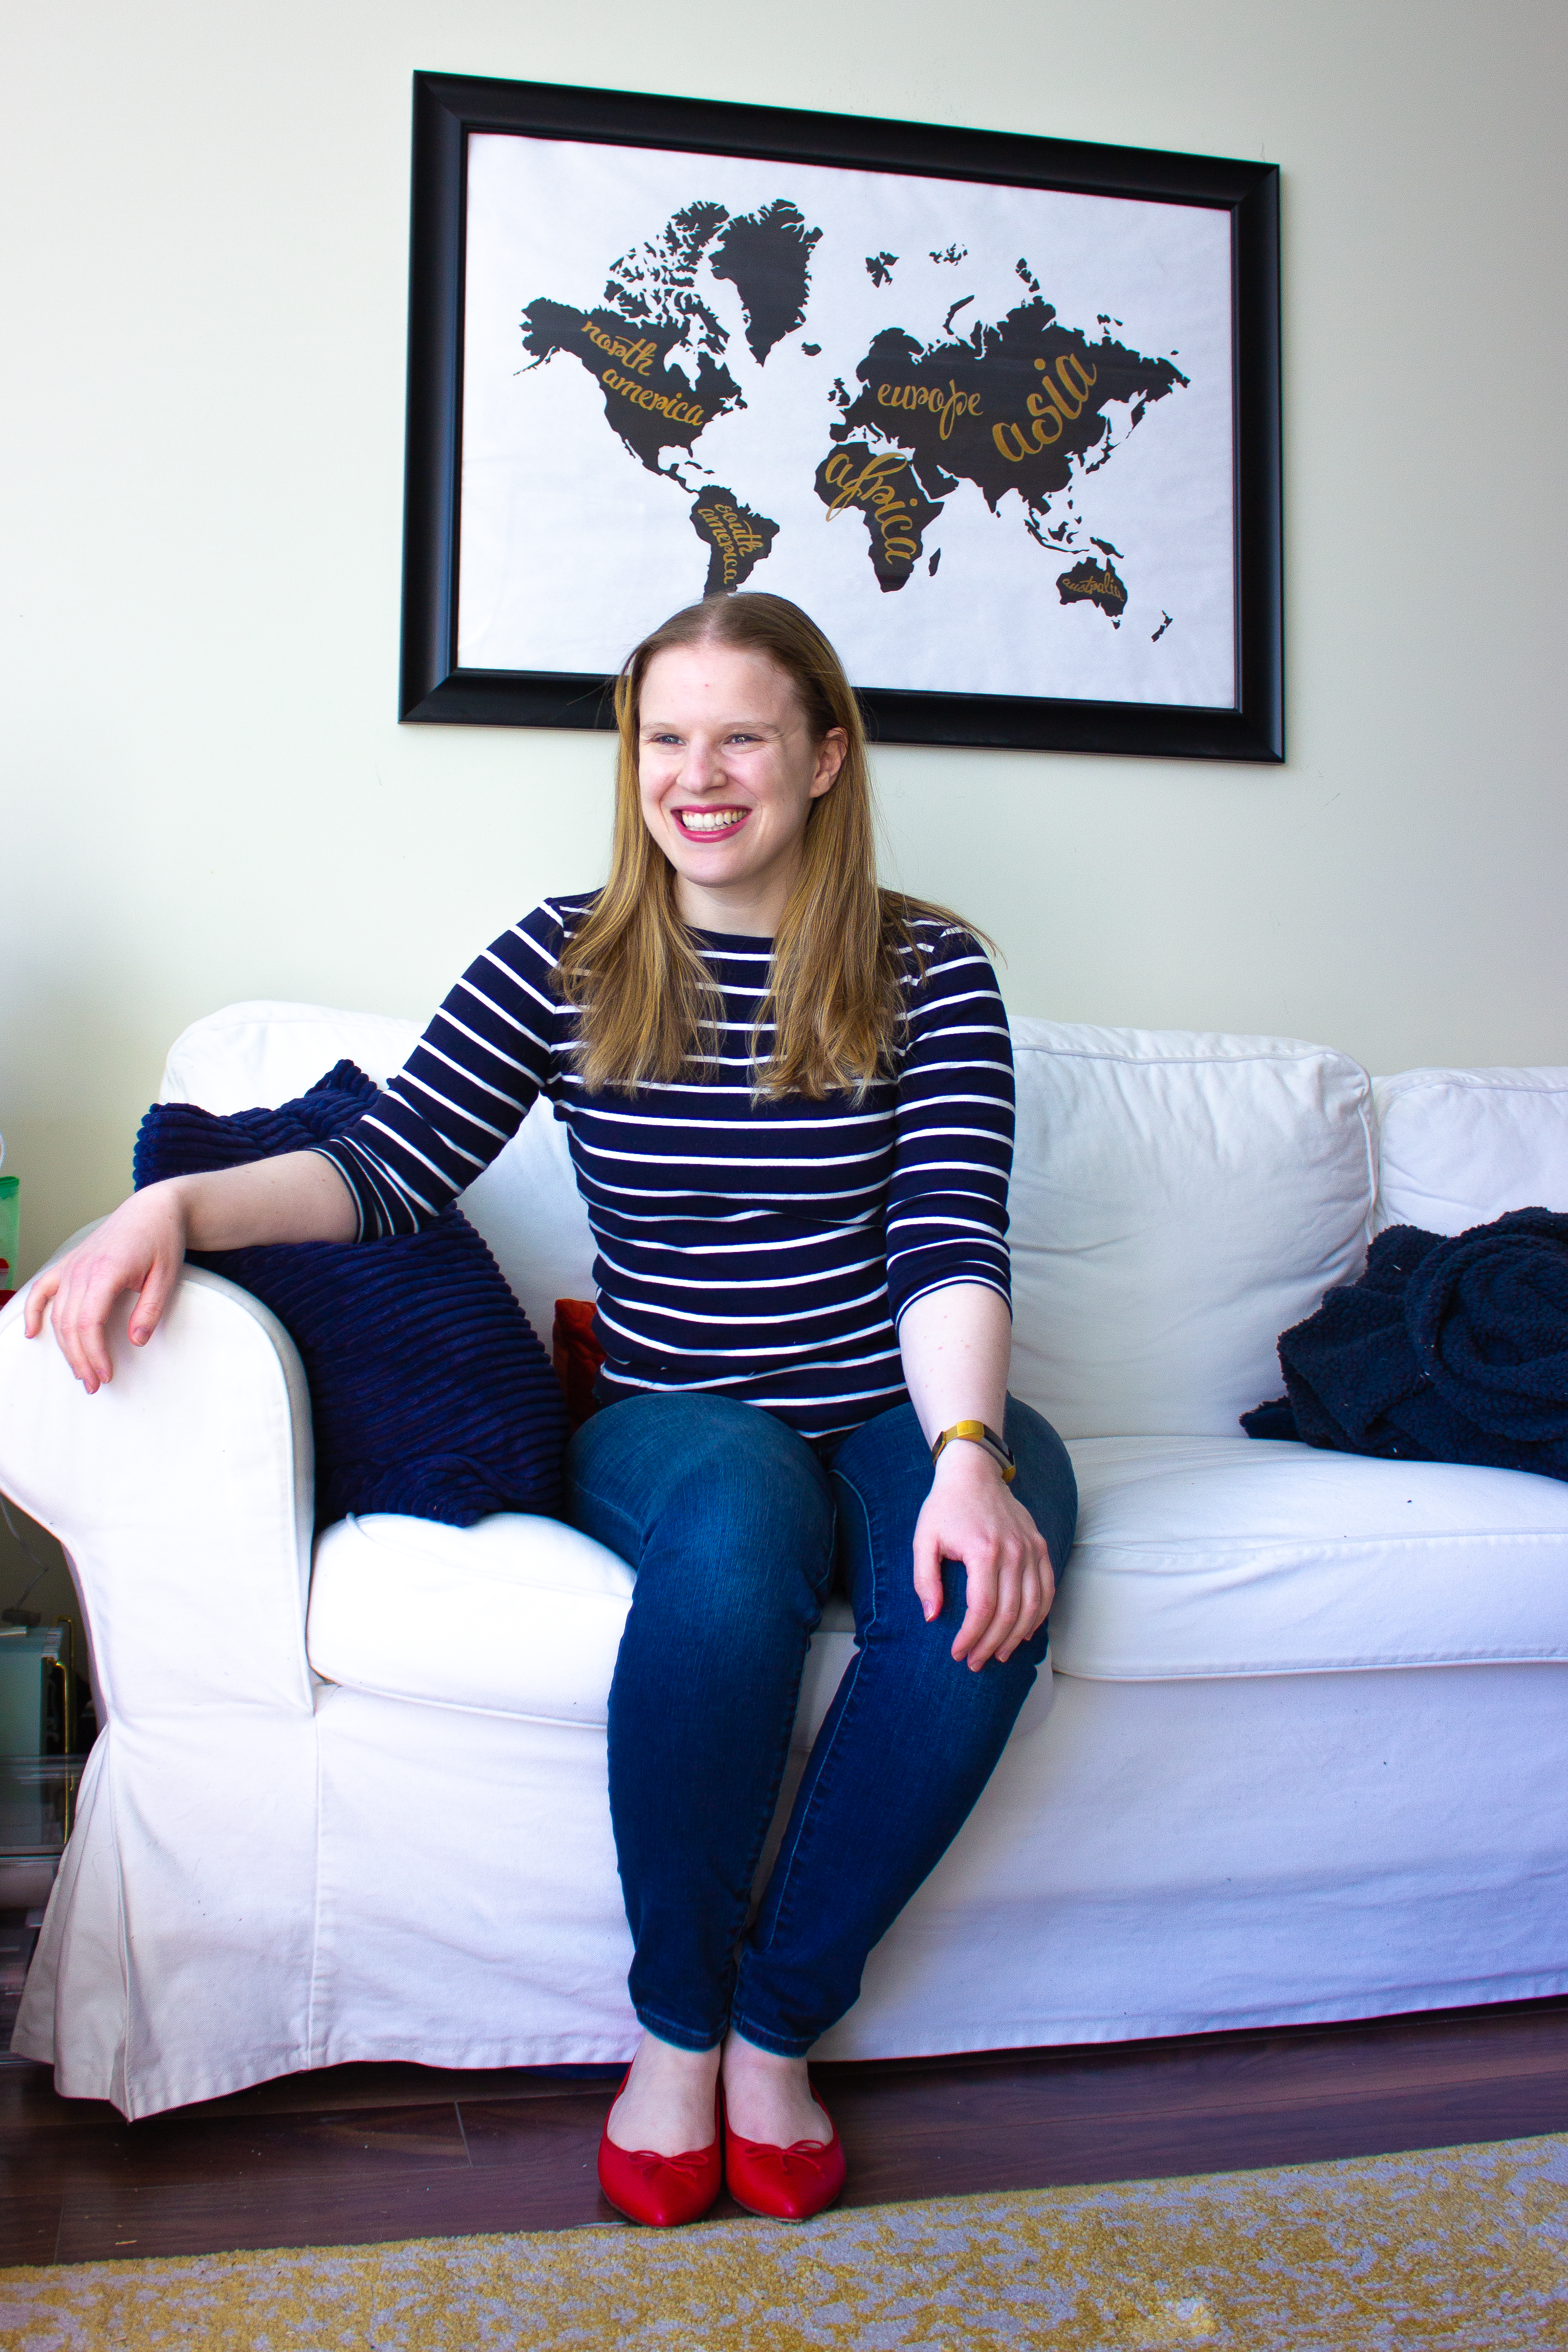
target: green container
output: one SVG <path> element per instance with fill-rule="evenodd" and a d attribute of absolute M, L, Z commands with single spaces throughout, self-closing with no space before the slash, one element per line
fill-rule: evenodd
<path fill-rule="evenodd" d="M 18 1286 L 19 1237 L 19 1178 L 0 1175 L 0 1294 Z"/>

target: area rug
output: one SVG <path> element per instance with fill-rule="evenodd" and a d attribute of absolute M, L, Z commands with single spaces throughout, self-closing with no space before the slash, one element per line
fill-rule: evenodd
<path fill-rule="evenodd" d="M 0 2346 L 37 2352 L 617 2352 L 628 2347 L 702 2352 L 1513 2352 L 1568 2345 L 1568 2134 L 1433 2152 L 1198 2178 L 961 2198 L 832 2213 L 801 2228 L 731 2220 L 665 2235 L 621 2227 L 0 2272 Z"/>

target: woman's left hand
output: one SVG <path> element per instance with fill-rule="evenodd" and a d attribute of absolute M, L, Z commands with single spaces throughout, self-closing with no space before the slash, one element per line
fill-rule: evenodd
<path fill-rule="evenodd" d="M 942 1561 L 962 1562 L 967 1578 L 967 1612 L 952 1650 L 953 1659 L 978 1672 L 994 1657 L 1003 1663 L 1046 1622 L 1054 1595 L 1055 1580 L 1047 1547 L 1026 1510 L 1014 1497 L 994 1460 L 977 1445 L 958 1439 L 946 1445 L 936 1465 L 931 1487 L 918 1520 L 913 1547 L 914 1585 L 928 1623 L 940 1614 L 944 1601 Z"/>

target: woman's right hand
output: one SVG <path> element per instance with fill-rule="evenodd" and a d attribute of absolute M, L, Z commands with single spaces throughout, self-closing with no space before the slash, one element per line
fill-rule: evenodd
<path fill-rule="evenodd" d="M 184 1180 L 177 1178 L 149 1186 L 131 1197 L 68 1255 L 45 1268 L 33 1281 L 25 1306 L 26 1336 L 37 1338 L 48 1311 L 56 1339 L 72 1371 L 90 1396 L 113 1375 L 107 1326 L 119 1299 L 127 1290 L 138 1294 L 130 1320 L 132 1344 L 143 1346 L 156 1328 L 179 1278 L 187 1240 Z"/>
<path fill-rule="evenodd" d="M 34 1278 L 25 1310 L 26 1335 L 37 1338 L 48 1308 L 61 1351 L 89 1395 L 113 1376 L 107 1327 L 119 1297 L 128 1290 L 138 1294 L 129 1322 L 132 1343 L 142 1347 L 153 1335 L 178 1280 L 186 1248 L 217 1252 L 258 1244 L 353 1243 L 359 1230 L 359 1213 L 353 1193 L 335 1166 L 315 1150 L 303 1150 L 225 1170 L 168 1179 L 138 1191 L 71 1254 Z"/>

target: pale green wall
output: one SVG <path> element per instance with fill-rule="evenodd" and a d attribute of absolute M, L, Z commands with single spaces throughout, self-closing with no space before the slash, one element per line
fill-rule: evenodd
<path fill-rule="evenodd" d="M 192 1016 L 239 996 L 277 995 L 419 1013 L 480 941 L 543 890 L 595 879 L 605 826 L 607 756 L 597 739 L 395 725 L 410 71 L 418 67 L 780 102 L 1274 159 L 1284 167 L 1290 760 L 1284 771 L 987 753 L 887 751 L 879 765 L 898 876 L 968 910 L 1002 941 L 1009 1001 L 1022 1012 L 1118 1023 L 1280 1031 L 1333 1042 L 1383 1068 L 1429 1061 L 1568 1061 L 1562 951 L 1567 827 L 1556 727 L 1562 652 L 1565 13 L 1556 0 L 1319 0 L 1293 10 L 1222 0 L 989 0 L 674 10 L 597 0 L 567 8 L 484 0 L 271 0 L 268 6 L 79 2 L 13 14 L 0 213 L 11 251 L 0 431 L 7 456 L 1 1118 L 26 1193 L 25 1265 L 117 1196 L 168 1039 Z"/>

